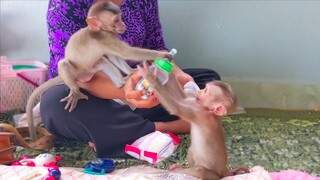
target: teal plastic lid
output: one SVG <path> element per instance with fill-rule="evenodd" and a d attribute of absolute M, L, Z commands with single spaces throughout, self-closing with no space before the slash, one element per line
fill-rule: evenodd
<path fill-rule="evenodd" d="M 38 66 L 30 65 L 14 65 L 12 66 L 13 70 L 28 69 L 33 69 L 40 68 Z"/>
<path fill-rule="evenodd" d="M 157 59 L 155 61 L 156 66 L 162 69 L 163 70 L 164 70 L 170 73 L 171 72 L 173 67 L 173 63 L 170 62 L 165 60 Z"/>

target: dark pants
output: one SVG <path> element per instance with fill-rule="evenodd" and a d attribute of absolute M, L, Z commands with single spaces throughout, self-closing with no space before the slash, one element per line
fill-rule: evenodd
<path fill-rule="evenodd" d="M 64 85 L 58 85 L 48 90 L 42 95 L 40 107 L 42 121 L 46 128 L 57 137 L 72 139 L 87 142 L 91 141 L 95 143 L 98 157 L 106 157 L 110 158 L 117 157 L 126 157 L 124 150 L 125 145 L 133 143 L 137 139 L 155 130 L 155 126 L 153 122 L 158 121 L 171 121 L 179 118 L 175 116 L 169 115 L 161 105 L 148 109 L 137 109 L 133 111 L 127 105 L 120 105 L 112 100 L 102 99 L 96 97 L 83 90 L 80 90 L 90 98 L 87 100 L 80 100 L 78 103 L 76 108 L 70 113 L 64 109 L 65 103 L 61 103 L 60 100 L 68 95 L 69 91 L 68 87 Z M 185 69 L 184 71 L 192 76 L 201 89 L 205 87 L 206 82 L 214 80 L 220 80 L 220 76 L 214 71 L 206 69 Z"/>

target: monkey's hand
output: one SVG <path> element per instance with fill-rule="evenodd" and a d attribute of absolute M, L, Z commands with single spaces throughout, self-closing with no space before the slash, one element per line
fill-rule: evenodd
<path fill-rule="evenodd" d="M 76 107 L 78 100 L 83 99 L 84 99 L 88 100 L 88 96 L 84 94 L 78 90 L 79 91 L 73 91 L 71 90 L 68 96 L 60 100 L 60 102 L 67 102 L 66 107 L 65 105 L 65 110 L 69 109 L 69 113 L 70 112 Z"/>
<path fill-rule="evenodd" d="M 151 72 L 150 67 L 149 69 L 147 62 L 146 64 L 146 60 L 145 62 L 144 60 L 143 67 L 139 66 L 137 66 L 138 70 L 142 76 L 143 77 L 152 85 L 150 86 L 156 86 L 161 84 L 157 79 L 157 69 L 156 67 L 154 72 Z"/>
<path fill-rule="evenodd" d="M 172 53 L 171 55 L 170 52 L 162 51 L 157 53 L 157 57 L 155 58 L 161 58 L 159 59 L 167 60 L 171 62 L 173 59 Z"/>
<path fill-rule="evenodd" d="M 175 49 L 171 49 L 171 51 L 167 54 L 166 58 L 171 62 L 173 59 L 173 57 L 176 53 L 177 55 L 177 50 Z"/>
<path fill-rule="evenodd" d="M 165 56 L 166 60 L 167 58 L 169 62 L 170 60 L 170 63 L 173 59 L 173 56 L 169 53 L 168 52 Z"/>

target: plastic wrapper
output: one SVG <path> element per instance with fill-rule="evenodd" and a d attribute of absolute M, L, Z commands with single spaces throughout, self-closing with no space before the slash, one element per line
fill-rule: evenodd
<path fill-rule="evenodd" d="M 155 164 L 163 160 L 171 155 L 176 150 L 180 143 L 180 138 L 170 133 L 165 133 L 158 131 L 154 131 L 156 132 L 151 133 L 140 138 L 130 145 L 127 144 L 125 148 L 125 152 L 130 155 L 138 159 L 146 161 L 150 163 Z"/>

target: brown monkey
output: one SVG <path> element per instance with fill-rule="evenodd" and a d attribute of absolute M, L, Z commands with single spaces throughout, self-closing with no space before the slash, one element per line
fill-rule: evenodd
<path fill-rule="evenodd" d="M 37 138 L 34 130 L 33 116 L 32 109 L 38 96 L 51 87 L 64 82 L 70 89 L 69 95 L 61 100 L 62 102 L 67 101 L 65 108 L 71 111 L 76 107 L 78 100 L 88 98 L 87 96 L 80 92 L 77 82 L 85 82 L 90 80 L 97 71 L 102 71 L 120 88 L 124 83 L 124 79 L 120 70 L 125 74 L 131 75 L 133 71 L 123 59 L 138 60 L 153 60 L 158 58 L 165 59 L 171 59 L 172 55 L 167 52 L 158 51 L 132 47 L 120 40 L 117 35 L 125 32 L 126 27 L 122 20 L 120 8 L 108 0 L 99 0 L 90 7 L 87 17 L 87 27 L 81 29 L 71 36 L 65 50 L 65 58 L 58 62 L 59 76 L 46 82 L 34 91 L 29 98 L 26 109 L 27 116 L 27 120 L 31 137 L 34 141 Z"/>
<path fill-rule="evenodd" d="M 169 77 L 169 81 L 163 86 L 157 81 L 154 73 L 149 70 L 146 63 L 144 63 L 144 67 L 137 66 L 143 77 L 148 81 L 153 88 L 161 103 L 170 113 L 178 116 L 191 123 L 191 145 L 188 151 L 188 156 L 187 156 L 189 167 L 185 168 L 174 164 L 170 169 L 174 171 L 188 174 L 201 179 L 206 179 L 215 180 L 242 172 L 246 173 L 250 171 L 243 166 L 230 171 L 227 167 L 227 152 L 226 148 L 223 128 L 221 122 L 221 117 L 230 113 L 234 112 L 237 106 L 237 97 L 228 84 L 221 81 L 214 81 L 207 83 L 205 88 L 197 92 L 196 98 L 187 98 L 182 89 L 172 73 Z"/>

